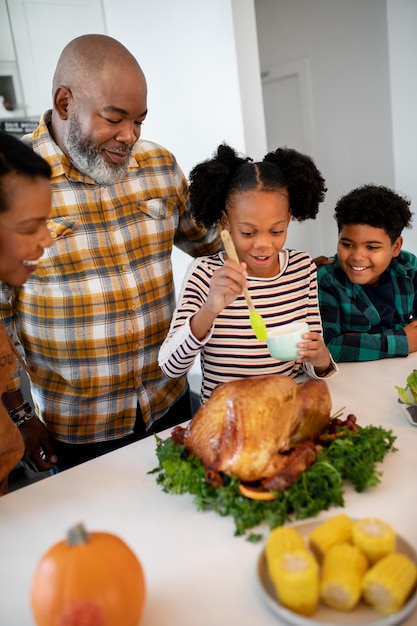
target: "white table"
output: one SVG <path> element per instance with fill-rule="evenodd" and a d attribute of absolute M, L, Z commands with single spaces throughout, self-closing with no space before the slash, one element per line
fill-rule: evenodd
<path fill-rule="evenodd" d="M 152 437 L 85 464 L 13 492 L 0 499 L 0 624 L 6 626 L 33 626 L 29 603 L 29 587 L 36 564 L 47 548 L 64 537 L 67 529 L 82 520 L 89 530 L 103 530 L 115 533 L 125 540 L 138 555 L 144 568 L 148 588 L 146 605 L 141 626 L 277 626 L 279 620 L 264 603 L 255 585 L 257 559 L 264 543 L 253 544 L 234 536 L 233 521 L 210 512 L 197 512 L 189 495 L 174 496 L 163 493 L 148 471 L 156 467 L 155 443 Z M 417 365 L 417 354 L 404 359 L 393 359 L 367 363 L 342 364 L 338 375 L 328 381 L 335 411 L 345 405 L 345 414 L 355 413 L 361 425 L 374 424 L 394 431 L 398 451 L 387 455 L 382 466 L 383 476 L 380 485 L 361 495 L 347 488 L 344 512 L 353 517 L 377 516 L 389 522 L 417 549 L 417 495 L 416 478 L 417 456 L 417 428 L 409 425 L 398 405 L 395 385 L 404 386 L 406 377 Z M 338 508 L 321 514 L 319 519 L 344 511 Z M 415 614 L 406 622 L 407 626 L 416 626 L 417 618 Z"/>

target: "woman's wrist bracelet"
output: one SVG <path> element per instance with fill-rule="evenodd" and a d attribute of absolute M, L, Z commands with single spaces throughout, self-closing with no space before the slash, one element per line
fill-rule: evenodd
<path fill-rule="evenodd" d="M 21 405 L 9 411 L 9 414 L 11 418 L 18 428 L 22 423 L 23 423 L 33 418 L 34 414 L 32 408 L 28 402 L 26 402 Z"/>

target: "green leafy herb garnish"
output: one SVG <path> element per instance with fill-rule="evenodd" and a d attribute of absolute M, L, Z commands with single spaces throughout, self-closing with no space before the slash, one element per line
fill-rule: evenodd
<path fill-rule="evenodd" d="M 417 370 L 413 370 L 406 380 L 407 384 L 407 388 L 403 388 L 396 386 L 397 391 L 401 402 L 408 404 L 412 404 L 417 403 Z"/>
<path fill-rule="evenodd" d="M 239 479 L 223 475 L 224 486 L 217 488 L 212 487 L 205 479 L 205 470 L 198 458 L 187 452 L 184 446 L 175 444 L 171 438 L 164 440 L 156 436 L 156 450 L 159 466 L 150 472 L 157 474 L 156 480 L 164 492 L 177 495 L 188 493 L 193 496 L 193 501 L 199 511 L 212 510 L 223 516 L 232 516 L 235 524 L 235 535 L 240 536 L 245 535 L 249 541 L 258 541 L 263 535 L 249 531 L 261 524 L 266 524 L 271 529 L 288 521 L 305 519 L 316 515 L 323 510 L 327 510 L 332 506 L 344 506 L 343 485 L 345 480 L 350 482 L 356 491 L 360 492 L 379 483 L 382 473 L 376 469 L 376 464 L 381 462 L 389 451 L 395 451 L 394 444 L 396 438 L 391 432 L 380 427 L 368 426 L 334 439 L 329 445 L 321 450 L 315 463 L 302 473 L 296 482 L 272 501 L 251 500 L 240 494 L 238 489 Z"/>

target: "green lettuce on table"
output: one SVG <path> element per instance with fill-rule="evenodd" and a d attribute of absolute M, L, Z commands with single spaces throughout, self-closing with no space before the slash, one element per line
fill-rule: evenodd
<path fill-rule="evenodd" d="M 413 404 L 417 403 L 417 370 L 413 370 L 406 380 L 407 386 L 403 388 L 396 386 L 400 401 L 406 404 Z"/>

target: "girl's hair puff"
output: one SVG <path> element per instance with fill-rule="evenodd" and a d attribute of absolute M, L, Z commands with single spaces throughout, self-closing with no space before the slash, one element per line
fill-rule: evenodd
<path fill-rule="evenodd" d="M 319 204 L 324 201 L 326 190 L 325 181 L 320 172 L 310 157 L 293 149 L 287 148 L 278 148 L 276 151 L 268 153 L 264 158 L 264 162 L 274 163 L 282 172 L 285 182 L 285 186 L 288 190 L 291 210 L 293 219 L 301 222 L 307 219 L 315 219 L 319 210 Z"/>
<path fill-rule="evenodd" d="M 325 182 L 311 158 L 292 149 L 282 148 L 267 154 L 261 162 L 254 163 L 250 157 L 240 157 L 233 148 L 223 144 L 218 147 L 214 157 L 195 166 L 190 175 L 190 195 L 191 211 L 198 224 L 208 227 L 219 222 L 228 205 L 232 205 L 234 195 L 244 192 L 256 190 L 269 192 L 287 190 L 293 218 L 299 221 L 316 217 L 319 207 L 319 203 L 323 201 L 326 191 Z"/>
<path fill-rule="evenodd" d="M 190 197 L 191 211 L 197 223 L 207 228 L 219 222 L 226 205 L 230 184 L 239 166 L 250 161 L 250 159 L 239 157 L 233 148 L 223 144 L 218 147 L 212 159 L 207 160 L 195 166 L 190 173 Z"/>

